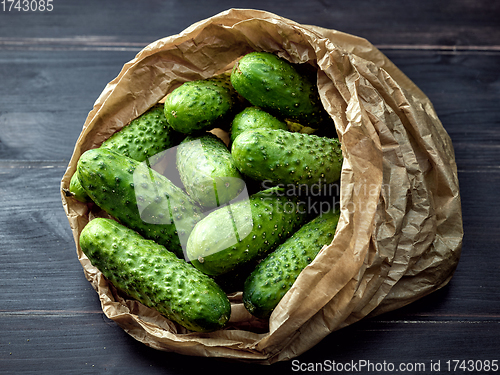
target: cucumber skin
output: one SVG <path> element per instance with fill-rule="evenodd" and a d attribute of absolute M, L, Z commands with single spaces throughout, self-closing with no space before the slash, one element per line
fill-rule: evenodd
<path fill-rule="evenodd" d="M 261 108 L 281 119 L 295 121 L 314 128 L 327 123 L 330 127 L 332 123 L 330 116 L 325 111 L 318 93 L 316 84 L 306 75 L 299 72 L 292 63 L 272 53 L 266 52 L 251 52 L 242 57 L 233 67 L 231 75 L 231 82 L 236 91 L 253 105 Z"/>
<path fill-rule="evenodd" d="M 328 245 L 332 242 L 340 215 L 339 211 L 332 210 L 315 218 L 303 226 L 273 252 L 260 262 L 245 281 L 243 291 L 243 302 L 246 309 L 253 315 L 259 318 L 268 318 L 299 276 L 300 272 L 315 258 L 324 245 Z"/>
<path fill-rule="evenodd" d="M 141 162 L 147 160 L 157 154 L 179 144 L 186 135 L 174 131 L 169 126 L 163 111 L 163 104 L 157 104 L 104 141 L 100 147 L 106 148 Z M 78 174 L 76 171 L 72 176 L 69 189 L 75 199 L 81 202 L 86 203 L 91 202 L 90 198 L 82 187 L 78 178 Z"/>
<path fill-rule="evenodd" d="M 238 268 L 249 262 L 262 258 L 284 241 L 303 225 L 309 217 L 307 211 L 296 196 L 290 197 L 286 196 L 283 189 L 271 188 L 251 195 L 247 200 L 243 200 L 220 208 L 210 213 L 195 226 L 188 240 L 186 251 L 187 257 L 195 267 L 210 276 L 217 276 L 225 274 Z"/>
<path fill-rule="evenodd" d="M 236 166 L 242 174 L 260 181 L 268 181 L 274 184 L 303 185 L 331 184 L 339 180 L 343 161 L 340 141 L 336 139 L 321 137 L 310 134 L 297 133 L 275 129 L 257 129 L 245 132 L 238 136 L 232 145 L 231 153 Z"/>
<path fill-rule="evenodd" d="M 183 257 L 182 241 L 187 241 L 187 237 L 196 223 L 202 218 L 201 210 L 191 198 L 164 176 L 149 168 L 144 164 L 104 148 L 97 148 L 85 152 L 80 158 L 77 165 L 77 170 L 81 184 L 95 204 L 126 226 L 137 231 L 146 238 L 154 240 L 176 254 L 179 257 Z"/>
<path fill-rule="evenodd" d="M 173 130 L 169 126 L 163 110 L 163 104 L 156 104 L 144 114 L 133 120 L 127 125 L 104 141 L 101 146 L 138 161 L 142 162 L 166 150 L 179 144 L 185 136 Z"/>
<path fill-rule="evenodd" d="M 70 182 L 69 190 L 71 194 L 71 196 L 80 202 L 84 203 L 88 203 L 92 201 L 82 186 L 78 177 L 78 173 L 76 171 L 72 176 Z"/>
<path fill-rule="evenodd" d="M 287 123 L 278 119 L 269 113 L 257 107 L 247 107 L 236 115 L 231 123 L 230 136 L 230 142 L 233 143 L 237 136 L 246 131 L 255 129 L 266 128 L 287 130 L 288 126 Z"/>
<path fill-rule="evenodd" d="M 171 128 L 178 132 L 185 134 L 189 134 L 200 133 L 217 127 L 227 129 L 232 118 L 240 103 L 238 95 L 230 83 L 229 76 L 225 77 L 223 75 L 212 78 L 185 82 L 180 86 L 173 90 L 167 97 L 164 104 L 164 113 Z"/>
<path fill-rule="evenodd" d="M 147 306 L 155 309 L 163 315 L 191 331 L 206 332 L 222 329 L 228 321 L 231 311 L 230 303 L 226 295 L 214 281 L 154 241 L 145 239 L 134 231 L 110 219 L 96 218 L 85 226 L 80 235 L 80 246 L 93 265 L 119 290 Z"/>
<path fill-rule="evenodd" d="M 208 133 L 200 136 L 187 136 L 184 140 L 177 148 L 177 157 L 176 162 L 180 177 L 188 194 L 204 208 L 214 208 L 218 206 L 222 206 L 238 196 L 244 188 L 245 184 L 240 173 L 235 166 L 232 156 L 223 141 L 213 134 Z"/>

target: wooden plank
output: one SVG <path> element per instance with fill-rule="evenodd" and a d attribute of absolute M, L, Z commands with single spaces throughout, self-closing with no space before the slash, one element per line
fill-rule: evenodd
<path fill-rule="evenodd" d="M 2 269 L 0 276 L 0 284 L 4 286 L 0 291 L 0 311 L 39 311 L 66 310 L 71 311 L 98 310 L 95 293 L 83 276 L 83 272 L 77 259 L 72 235 L 61 205 L 58 188 L 65 166 L 41 163 L 28 167 L 24 165 L 0 167 L 0 211 L 6 213 L 0 217 L 0 262 Z M 464 198 L 463 211 L 468 231 L 465 241 L 465 249 L 459 267 L 443 300 L 425 300 L 415 312 L 411 306 L 405 314 L 417 314 L 431 316 L 437 312 L 440 320 L 459 316 L 473 318 L 488 316 L 497 317 L 500 310 L 500 295 L 496 283 L 498 276 L 497 270 L 487 265 L 500 263 L 500 252 L 491 247 L 490 241 L 498 236 L 498 232 L 492 232 L 491 228 L 500 228 L 500 220 L 498 216 L 499 202 Z M 462 192 L 466 197 L 475 195 L 492 196 L 500 178 L 500 173 L 464 173 Z"/>
<path fill-rule="evenodd" d="M 433 104 L 440 119 L 451 138 L 455 149 L 457 165 L 460 170 L 474 170 L 478 167 L 488 169 L 495 169 L 500 167 L 500 150 L 497 146 L 500 139 L 500 131 L 497 125 L 500 115 L 500 109 L 496 103 L 500 93 L 500 87 L 498 83 L 498 72 L 496 68 L 500 63 L 500 53 L 471 53 L 461 52 L 451 53 L 442 51 L 433 53 L 429 53 L 421 51 L 393 50 L 384 50 L 385 54 L 427 95 Z"/>
<path fill-rule="evenodd" d="M 79 300 L 78 291 L 89 288 L 77 259 L 72 236 L 59 196 L 59 182 L 65 170 L 65 164 L 21 162 L 16 165 L 0 163 L 0 211 L 4 213 L 0 218 L 0 262 L 4 271 L 0 274 L 1 284 L 7 286 L 2 292 L 1 304 L 8 304 L 11 311 L 24 310 L 53 309 L 51 298 L 61 295 L 57 302 L 57 306 L 66 306 L 70 309 L 84 309 L 83 305 L 69 306 L 67 298 Z M 496 200 L 478 199 L 473 197 L 493 197 L 500 182 L 500 171 L 490 173 L 466 172 L 460 174 L 464 223 L 467 228 L 462 258 L 458 269 L 445 307 L 456 314 L 473 315 L 477 313 L 492 314 L 500 310 L 500 291 L 496 288 L 497 270 L 490 268 L 488 264 L 500 264 L 500 251 L 496 251 L 499 241 L 489 242 L 500 235 L 492 228 L 500 228 L 500 203 Z M 24 304 L 29 300 L 29 307 Z"/>
<path fill-rule="evenodd" d="M 199 358 L 189 358 L 189 365 L 183 364 L 187 357 L 157 352 L 130 338 L 114 323 L 102 315 L 96 293 L 84 277 L 75 253 L 73 240 L 60 203 L 57 187 L 65 166 L 40 163 L 28 167 L 19 162 L 16 167 L 3 165 L 0 169 L 0 211 L 8 214 L 0 217 L 0 262 L 2 269 L 0 276 L 0 324 L 3 354 L 0 358 L 0 368 L 22 373 L 48 373 L 56 368 L 59 373 L 75 373 L 79 371 L 122 371 L 126 368 L 148 369 L 148 374 L 163 371 L 187 373 L 206 362 Z M 326 359 L 345 363 L 363 359 L 375 362 L 383 359 L 397 364 L 406 360 L 424 362 L 453 359 L 457 358 L 456 346 L 472 337 L 479 343 L 492 343 L 478 354 L 476 345 L 461 351 L 458 359 L 475 358 L 489 359 L 495 355 L 500 305 L 500 297 L 496 283 L 498 272 L 487 264 L 498 264 L 498 252 L 490 246 L 491 237 L 483 236 L 484 230 L 471 233 L 460 266 L 450 286 L 402 309 L 354 325 L 329 336 L 311 350 L 296 359 L 302 362 L 322 362 Z M 475 200 L 466 202 L 463 209 L 466 217 L 480 220 L 475 228 L 497 226 L 496 207 L 485 201 Z M 489 180 L 493 188 L 496 181 L 484 173 L 470 173 L 465 183 L 465 193 Z M 272 368 L 290 372 L 291 363 L 282 363 Z M 411 350 L 399 352 L 392 350 L 412 341 Z M 494 193 L 486 191 L 487 197 Z M 445 340 L 446 344 L 437 344 Z"/>
<path fill-rule="evenodd" d="M 0 244 L 0 286 L 0 311 L 69 310 L 90 311 L 101 307 L 96 302 L 96 294 L 84 276 L 82 268 L 77 258 L 75 245 L 70 227 L 63 209 L 59 193 L 59 184 L 67 166 L 40 163 L 37 165 L 10 167 L 0 164 Z"/>
<path fill-rule="evenodd" d="M 305 24 L 311 24 L 334 29 L 363 37 L 377 44 L 476 46 L 498 45 L 500 38 L 498 23 L 500 8 L 498 2 L 485 0 L 473 0 L 435 1 L 431 0 L 405 1 L 382 0 L 375 2 L 368 0 L 338 3 L 319 0 L 301 1 L 277 0 L 270 2 L 263 0 L 243 0 L 235 4 L 227 1 L 207 0 L 202 3 L 190 0 L 180 2 L 171 0 L 162 2 L 151 0 L 138 2 L 131 0 L 101 2 L 97 0 L 82 2 L 67 2 L 55 1 L 53 12 L 0 12 L 0 36 L 7 38 L 29 38 L 34 36 L 44 38 L 75 37 L 81 40 L 87 38 L 89 43 L 130 42 L 148 43 L 160 38 L 175 34 L 192 24 L 233 7 L 265 10 Z"/>
<path fill-rule="evenodd" d="M 12 314 L 8 316 L 0 315 L 5 325 L 2 330 L 2 353 L 0 357 L 0 373 L 31 374 L 66 374 L 109 373 L 117 374 L 138 372 L 150 374 L 197 374 L 201 368 L 213 367 L 225 374 L 236 370 L 242 374 L 274 374 L 278 371 L 285 374 L 296 373 L 301 366 L 319 366 L 317 373 L 329 373 L 328 366 L 335 364 L 343 365 L 356 363 L 360 371 L 353 373 L 376 373 L 368 371 L 368 365 L 393 364 L 397 370 L 400 365 L 425 364 L 413 374 L 429 374 L 431 363 L 441 363 L 441 373 L 458 373 L 446 370 L 446 360 L 488 360 L 497 359 L 498 321 L 415 321 L 411 320 L 389 321 L 371 321 L 361 322 L 333 333 L 314 348 L 291 361 L 277 363 L 272 366 L 249 364 L 244 365 L 208 358 L 186 356 L 154 350 L 131 338 L 108 319 L 99 314 L 78 314 L 72 315 L 52 314 L 25 316 Z"/>
<path fill-rule="evenodd" d="M 19 160 L 68 160 L 86 117 L 105 85 L 117 75 L 124 64 L 134 57 L 134 53 L 127 51 L 29 51 L 17 52 L 0 50 L 0 95 L 3 99 L 0 115 L 0 159 Z M 500 138 L 500 131 L 497 126 L 500 110 L 496 102 L 500 93 L 497 68 L 500 64 L 500 53 L 485 54 L 461 53 L 451 53 L 439 51 L 386 50 L 387 56 L 427 94 L 433 103 L 440 118 L 451 137 L 456 150 L 457 162 L 460 169 L 475 168 L 478 156 L 482 158 L 482 168 L 496 168 L 500 159 L 500 149 L 496 146 Z"/>
<path fill-rule="evenodd" d="M 156 351 L 133 339 L 102 313 L 97 295 L 85 278 L 77 258 L 72 235 L 60 201 L 59 184 L 86 116 L 102 89 L 143 46 L 161 37 L 175 34 L 191 24 L 234 5 L 226 1 L 107 1 L 90 0 L 66 2 L 56 1 L 53 13 L 0 13 L 0 231 L 0 374 L 79 374 L 96 373 L 191 374 L 212 366 L 222 373 L 240 372 L 244 374 L 298 373 L 289 361 L 271 367 L 184 356 Z M 486 0 L 472 0 L 400 2 L 392 0 L 344 2 L 277 0 L 273 2 L 242 0 L 237 6 L 268 10 L 300 22 L 335 29 L 364 37 L 380 47 L 429 97 L 454 144 L 459 172 L 465 233 L 462 257 L 450 285 L 406 307 L 334 332 L 313 348 L 297 358 L 296 366 L 356 362 L 425 364 L 425 369 L 415 367 L 413 373 L 439 373 L 430 368 L 431 362 L 441 364 L 441 373 L 463 373 L 446 370 L 446 360 L 498 359 L 500 292 L 498 288 L 498 265 L 500 261 L 500 225 L 497 187 L 500 183 L 500 132 L 498 128 L 500 90 L 498 68 L 500 61 L 500 3 Z M 317 368 L 317 373 L 330 373 L 327 368 Z M 362 368 L 356 373 L 375 373 Z"/>
<path fill-rule="evenodd" d="M 68 161 L 89 111 L 107 83 L 116 77 L 124 64 L 135 56 L 130 52 L 116 52 L 103 54 L 95 51 L 89 52 L 52 51 L 48 52 L 22 52 L 0 51 L 0 96 L 2 100 L 0 115 L 0 159 L 21 160 L 64 160 Z"/>
<path fill-rule="evenodd" d="M 383 321 L 365 321 L 335 332 L 326 338 L 322 343 L 324 352 L 318 353 L 313 350 L 299 357 L 300 361 L 320 362 L 326 358 L 345 363 L 350 361 L 367 360 L 374 362 L 381 362 L 385 361 L 397 364 L 407 362 L 423 362 L 429 364 L 431 360 L 443 362 L 450 359 L 495 359 L 498 355 L 494 345 L 498 332 L 498 321 L 479 320 L 471 321 L 458 321 L 420 320 L 403 319 Z M 472 340 L 483 343 L 480 347 L 485 349 L 478 353 L 478 346 L 463 344 Z M 428 365 L 426 371 L 412 372 L 419 374 L 426 374 L 430 373 Z M 489 349 L 487 343 L 493 344 Z M 325 350 L 328 345 L 330 350 Z"/>

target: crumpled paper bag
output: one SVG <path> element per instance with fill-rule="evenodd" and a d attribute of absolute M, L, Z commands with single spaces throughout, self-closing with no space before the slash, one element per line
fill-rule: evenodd
<path fill-rule="evenodd" d="M 105 88 L 88 116 L 61 184 L 62 202 L 75 238 L 78 257 L 87 278 L 98 293 L 104 313 L 133 337 L 151 347 L 187 355 L 219 357 L 265 364 L 291 359 L 308 350 L 330 333 L 366 317 L 399 308 L 446 285 L 452 276 L 460 256 L 463 233 L 459 187 L 452 144 L 429 100 L 401 71 L 367 40 L 337 31 L 298 23 L 267 12 L 252 10 L 231 9 L 192 25 L 179 34 L 158 40 L 141 50 Z M 152 106 L 185 81 L 206 78 L 227 70 L 243 55 L 254 50 L 272 52 L 294 63 L 310 64 L 317 68 L 318 85 L 323 104 L 334 120 L 344 157 L 340 188 L 341 216 L 334 239 L 303 272 L 267 322 L 251 317 L 241 303 L 241 293 L 231 294 L 232 316 L 227 329 L 211 333 L 188 332 L 140 303 L 122 298 L 82 253 L 78 243 L 79 234 L 90 218 L 101 214 L 65 195 L 79 157 L 86 150 L 97 147 L 108 137 Z"/>

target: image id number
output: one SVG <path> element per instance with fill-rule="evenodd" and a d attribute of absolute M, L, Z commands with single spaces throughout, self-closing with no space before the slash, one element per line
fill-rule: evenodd
<path fill-rule="evenodd" d="M 53 10 L 53 0 L 1 0 L 2 8 L 2 12 L 11 12 L 15 11 L 22 12 L 20 11 L 27 12 L 29 11 L 34 12 L 38 11 L 42 12 L 47 11 L 49 12 Z"/>
<path fill-rule="evenodd" d="M 461 371 L 466 372 L 497 372 L 499 369 L 499 365 L 498 360 L 448 360 L 446 362 L 447 370 L 455 372 Z"/>

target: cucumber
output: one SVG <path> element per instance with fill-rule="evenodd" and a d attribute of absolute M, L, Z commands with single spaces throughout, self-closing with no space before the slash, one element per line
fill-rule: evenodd
<path fill-rule="evenodd" d="M 141 162 L 147 160 L 150 164 L 154 164 L 154 160 L 150 160 L 155 156 L 166 150 L 179 144 L 185 136 L 182 134 L 174 131 L 169 127 L 165 116 L 163 112 L 163 104 L 156 104 L 142 115 L 133 120 L 119 131 L 114 134 L 102 143 L 101 147 L 106 148 Z M 85 203 L 92 201 L 82 187 L 78 178 L 78 174 L 76 171 L 71 178 L 69 190 L 75 199 Z"/>
<path fill-rule="evenodd" d="M 164 247 L 151 240 L 147 240 L 134 231 L 110 219 L 97 218 L 90 221 L 81 232 L 79 240 L 81 248 L 91 262 L 118 290 L 148 307 L 156 309 L 159 313 L 189 330 L 199 332 L 209 332 L 223 328 L 229 320 L 231 312 L 230 303 L 225 293 L 212 279 L 200 272 L 183 260 L 178 258 Z"/>
<path fill-rule="evenodd" d="M 181 189 L 175 185 L 168 179 L 147 166 L 145 162 L 139 162 L 104 148 L 90 149 L 81 155 L 77 165 L 77 170 L 81 184 L 89 196 L 97 205 L 124 225 L 135 230 L 145 237 L 154 240 L 179 256 L 183 258 L 183 248 L 191 231 L 202 216 L 201 208 Z"/>
<path fill-rule="evenodd" d="M 224 205 L 239 195 L 245 187 L 245 183 L 241 175 L 235 166 L 231 155 L 227 147 L 221 139 L 210 133 L 199 136 L 188 136 L 177 148 L 176 162 L 181 180 L 188 194 L 204 208 L 213 208 Z"/>
<path fill-rule="evenodd" d="M 246 309 L 253 315 L 260 318 L 268 318 L 281 300 L 291 287 L 301 272 L 317 255 L 324 245 L 329 245 L 333 239 L 340 215 L 339 211 L 331 210 L 313 219 L 297 231 L 259 264 L 245 281 L 243 292 L 243 302 Z"/>
<path fill-rule="evenodd" d="M 221 207 L 210 213 L 203 219 L 197 223 L 188 240 L 186 250 L 187 258 L 197 268 L 208 275 L 215 276 L 222 275 L 239 267 L 246 263 L 263 257 L 288 238 L 302 225 L 307 221 L 308 213 L 304 203 L 297 196 L 287 197 L 283 189 L 271 188 L 252 194 L 249 198 Z"/>
<path fill-rule="evenodd" d="M 156 104 L 156 105 L 121 129 L 103 142 L 101 147 L 109 149 L 133 159 L 141 162 L 145 161 L 161 152 L 177 145 L 184 139 L 184 135 L 173 130 L 169 126 L 163 111 L 163 104 Z"/>
<path fill-rule="evenodd" d="M 315 81 L 308 75 L 298 70 L 294 64 L 272 53 L 266 52 L 251 52 L 242 57 L 234 66 L 231 73 L 231 82 L 235 90 L 251 104 L 269 112 L 273 115 L 283 120 L 287 119 L 314 128 L 334 125 L 333 121 L 323 107 Z"/>
<path fill-rule="evenodd" d="M 227 129 L 233 116 L 240 103 L 238 95 L 230 83 L 229 75 L 223 75 L 212 78 L 185 82 L 180 86 L 176 88 L 168 95 L 164 104 L 164 113 L 171 128 L 180 133 L 189 134 L 200 133 L 217 127 Z"/>
<path fill-rule="evenodd" d="M 230 140 L 232 144 L 237 136 L 248 130 L 258 129 L 262 128 L 279 129 L 287 130 L 288 128 L 287 123 L 278 119 L 267 112 L 257 107 L 247 107 L 236 115 L 231 123 L 230 134 Z"/>
<path fill-rule="evenodd" d="M 260 181 L 268 181 L 269 183 L 309 187 L 330 184 L 339 181 L 343 159 L 339 139 L 315 136 L 311 134 L 297 133 L 276 129 L 257 129 L 247 131 L 238 136 L 232 145 L 231 153 L 236 166 L 242 174 Z"/>
<path fill-rule="evenodd" d="M 88 203 L 92 201 L 82 186 L 78 177 L 78 173 L 76 171 L 72 176 L 70 182 L 69 190 L 69 194 L 68 195 L 83 203 Z"/>

